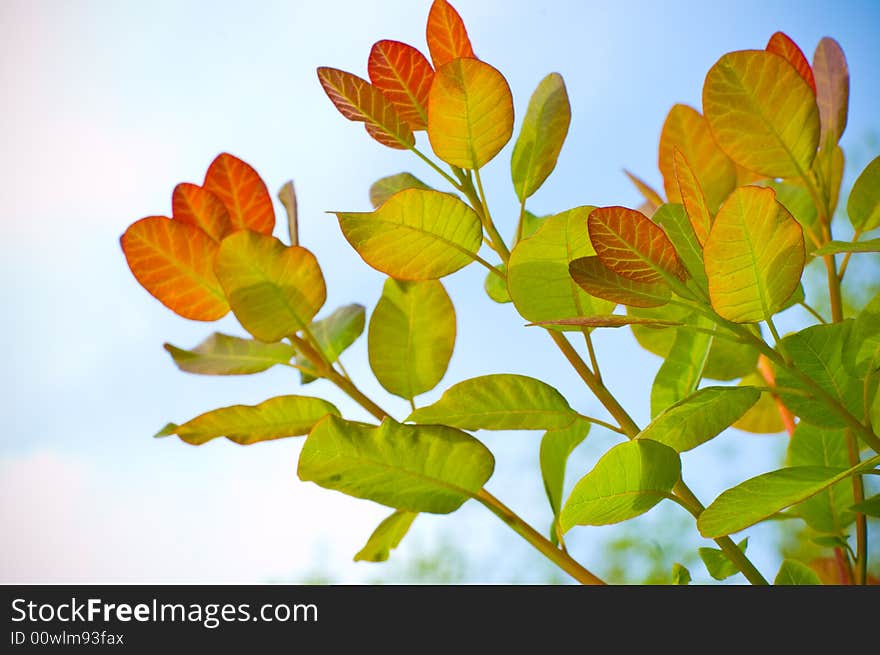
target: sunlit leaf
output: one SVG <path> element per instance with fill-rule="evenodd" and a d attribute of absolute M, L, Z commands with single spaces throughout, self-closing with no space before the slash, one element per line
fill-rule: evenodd
<path fill-rule="evenodd" d="M 690 219 L 682 205 L 668 203 L 659 207 L 652 218 L 654 222 L 661 226 L 675 249 L 678 256 L 691 278 L 697 286 L 705 291 L 709 287 L 704 268 L 702 246 L 695 233 Z"/>
<path fill-rule="evenodd" d="M 812 254 L 818 256 L 850 252 L 855 253 L 859 253 L 880 252 L 880 238 L 870 239 L 870 240 L 854 242 L 830 241 L 820 248 L 814 250 Z"/>
<path fill-rule="evenodd" d="M 669 203 L 682 203 L 680 191 L 674 168 L 674 152 L 677 148 L 688 162 L 706 198 L 710 210 L 713 214 L 737 184 L 737 175 L 735 165 L 717 144 L 704 117 L 696 110 L 686 105 L 675 104 L 667 116 L 662 129 L 659 147 L 658 164 L 663 177 L 664 185 Z"/>
<path fill-rule="evenodd" d="M 870 231 L 880 226 L 880 155 L 870 162 L 856 180 L 851 191 L 847 205 L 847 212 L 854 228 L 863 232 Z"/>
<path fill-rule="evenodd" d="M 573 451 L 588 435 L 590 428 L 590 424 L 582 420 L 576 420 L 567 427 L 547 431 L 542 438 L 540 449 L 540 464 L 545 490 L 555 518 L 562 508 L 565 475 L 568 458 Z"/>
<path fill-rule="evenodd" d="M 734 162 L 757 173 L 770 177 L 802 177 L 811 167 L 819 141 L 819 112 L 814 93 L 808 84 L 788 61 L 779 55 L 767 51 L 749 50 L 727 53 L 709 70 L 703 89 L 704 113 L 717 143 Z"/>
<path fill-rule="evenodd" d="M 194 320 L 211 321 L 221 318 L 229 311 L 229 305 L 214 272 L 214 261 L 218 248 L 216 242 L 202 230 L 194 226 L 164 217 L 152 216 L 140 220 L 132 224 L 121 237 L 120 242 L 128 264 L 135 277 L 144 288 L 167 307 L 181 316 Z"/>
<path fill-rule="evenodd" d="M 791 183 L 784 183 L 771 182 L 767 185 L 776 192 L 776 198 L 800 224 L 804 232 L 806 244 L 818 244 L 824 240 L 822 223 L 818 219 L 818 212 L 815 204 L 808 190 L 802 186 Z"/>
<path fill-rule="evenodd" d="M 298 211 L 296 195 L 294 185 L 292 179 L 283 185 L 278 193 L 278 197 L 285 209 L 287 216 L 288 235 L 290 241 L 290 245 L 299 245 Z"/>
<path fill-rule="evenodd" d="M 849 95 L 849 72 L 845 56 L 839 44 L 833 38 L 825 37 L 820 40 L 814 54 L 812 70 L 815 77 L 817 101 L 821 120 L 821 129 L 823 146 L 829 143 L 837 143 L 844 132 L 847 122 Z"/>
<path fill-rule="evenodd" d="M 202 187 L 188 183 L 181 183 L 176 186 L 172 195 L 172 213 L 174 220 L 189 224 L 201 229 L 218 243 L 234 229 L 229 217 L 229 213 L 221 200 L 210 191 Z"/>
<path fill-rule="evenodd" d="M 486 447 L 468 434 L 449 427 L 436 425 L 424 426 L 403 425 L 386 418 L 379 427 L 346 421 L 331 415 L 320 422 L 312 429 L 301 451 L 298 468 L 299 478 L 356 497 L 371 500 L 400 510 L 445 514 L 454 511 L 479 491 L 492 474 L 495 460 Z"/>
<path fill-rule="evenodd" d="M 349 120 L 357 122 L 363 122 L 368 133 L 379 142 L 388 147 L 398 149 L 408 149 L 416 143 L 412 131 L 380 89 L 360 77 L 344 71 L 327 67 L 320 67 L 317 72 L 320 83 L 330 99 L 343 116 Z"/>
<path fill-rule="evenodd" d="M 822 585 L 821 581 L 816 573 L 810 568 L 804 564 L 795 560 L 787 559 L 783 561 L 774 581 L 774 585 Z"/>
<path fill-rule="evenodd" d="M 179 348 L 167 343 L 163 345 L 180 369 L 187 372 L 205 375 L 241 375 L 262 372 L 275 365 L 288 364 L 295 354 L 294 348 L 288 344 L 279 342 L 269 344 L 258 341 L 218 333 L 214 333 L 196 347 L 189 350 Z"/>
<path fill-rule="evenodd" d="M 194 445 L 200 445 L 212 439 L 224 436 L 230 440 L 243 445 L 247 445 L 262 441 L 307 434 L 318 421 L 329 414 L 338 416 L 339 412 L 335 406 L 323 399 L 303 396 L 289 395 L 269 399 L 255 406 L 237 405 L 222 408 L 205 413 L 183 424 L 167 428 L 164 434 L 177 434 L 181 440 Z"/>
<path fill-rule="evenodd" d="M 578 482 L 565 504 L 560 515 L 561 527 L 564 533 L 576 525 L 602 525 L 622 522 L 648 511 L 669 495 L 680 476 L 680 460 L 678 454 L 667 446 L 648 440 L 640 439 L 616 445 L 600 459 L 594 468 Z"/>
<path fill-rule="evenodd" d="M 422 424 L 437 423 L 468 430 L 560 429 L 568 427 L 577 416 L 563 396 L 552 386 L 531 377 L 509 374 L 494 374 L 469 379 L 458 383 L 446 390 L 439 400 L 431 405 L 417 409 L 407 420 Z"/>
<path fill-rule="evenodd" d="M 475 212 L 455 196 L 435 191 L 409 188 L 390 197 L 377 211 L 364 213 L 336 212 L 344 236 L 368 265 L 399 280 L 415 280 L 436 279 L 455 272 L 473 261 L 482 243 L 482 229 L 480 221 Z"/>
<path fill-rule="evenodd" d="M 272 200 L 264 182 L 253 168 L 243 161 L 228 153 L 220 153 L 209 166 L 204 182 L 203 187 L 220 199 L 227 209 L 230 221 L 236 230 L 247 229 L 264 234 L 271 235 L 275 225 L 275 215 Z"/>
<path fill-rule="evenodd" d="M 674 563 L 672 569 L 672 584 L 677 585 L 688 585 L 692 580 L 691 575 L 688 569 L 679 563 Z"/>
<path fill-rule="evenodd" d="M 609 269 L 595 256 L 577 258 L 569 264 L 569 272 L 572 279 L 589 294 L 612 302 L 638 307 L 654 307 L 666 304 L 671 296 L 670 288 L 664 283 L 651 283 L 637 282 L 619 275 Z"/>
<path fill-rule="evenodd" d="M 428 136 L 435 154 L 446 163 L 466 169 L 479 169 L 494 158 L 512 136 L 514 113 L 510 89 L 503 75 L 493 67 L 476 59 L 453 59 L 437 69 L 432 85 L 429 100 Z"/>
<path fill-rule="evenodd" d="M 331 364 L 337 361 L 342 352 L 352 345 L 363 332 L 365 324 L 365 307 L 359 304 L 350 304 L 338 308 L 330 315 L 320 320 L 312 322 L 309 329 L 322 353 Z M 298 365 L 312 372 L 301 371 L 301 380 L 304 384 L 312 381 L 318 377 L 319 373 L 309 362 L 306 358 L 299 358 Z"/>
<path fill-rule="evenodd" d="M 724 552 L 719 549 L 708 547 L 703 547 L 698 549 L 698 553 L 711 577 L 720 581 L 728 578 L 740 572 L 739 568 L 730 560 Z M 745 552 L 748 544 L 748 538 L 745 538 L 736 545 L 741 551 Z"/>
<path fill-rule="evenodd" d="M 424 130 L 427 126 L 427 111 L 428 97 L 434 73 L 430 63 L 419 50 L 407 44 L 390 40 L 382 40 L 373 45 L 368 62 L 368 74 L 373 85 L 379 89 L 395 108 L 400 117 L 413 131 Z"/>
<path fill-rule="evenodd" d="M 702 377 L 704 368 L 713 340 L 713 336 L 702 331 L 678 330 L 671 348 L 656 375 L 652 385 L 650 401 L 652 419 L 667 408 L 692 394 L 697 388 Z M 699 322 L 704 328 L 708 322 L 701 318 Z"/>
<path fill-rule="evenodd" d="M 503 278 L 491 272 L 487 273 L 484 283 L 484 289 L 489 297 L 494 301 L 500 304 L 511 302 L 507 282 L 507 266 L 504 264 L 500 264 L 495 267 L 505 276 Z"/>
<path fill-rule="evenodd" d="M 511 165 L 513 184 L 518 198 L 522 201 L 534 194 L 554 169 L 569 128 L 571 117 L 571 111 L 568 97 L 563 79 L 558 73 L 551 73 L 542 80 L 532 95 L 512 154 Z"/>
<path fill-rule="evenodd" d="M 456 319 L 454 307 L 441 282 L 434 280 L 407 282 L 388 279 L 385 283 L 381 297 L 371 317 L 368 332 L 368 349 L 370 366 L 385 390 L 409 400 L 435 387 L 445 374 L 454 348 L 456 333 Z"/>
<path fill-rule="evenodd" d="M 771 36 L 765 49 L 781 56 L 787 60 L 807 83 L 815 94 L 817 90 L 816 85 L 811 67 L 803 52 L 792 39 L 782 32 L 776 32 Z"/>
<path fill-rule="evenodd" d="M 801 227 L 781 204 L 776 201 L 774 192 L 770 189 L 749 186 L 736 189 L 719 210 L 704 248 L 704 259 L 712 306 L 719 315 L 728 320 L 740 323 L 756 322 L 767 319 L 783 307 L 799 283 L 805 260 L 803 233 Z"/>
<path fill-rule="evenodd" d="M 659 193 L 644 181 L 626 169 L 624 172 L 630 180 L 643 196 L 653 212 L 655 210 L 663 204 L 663 200 Z"/>
<path fill-rule="evenodd" d="M 698 242 L 702 246 L 707 239 L 712 223 L 712 215 L 708 207 L 703 191 L 693 170 L 680 150 L 675 147 L 673 160 L 675 174 L 680 194 L 685 211 Z"/>
<path fill-rule="evenodd" d="M 215 270 L 235 315 L 243 327 L 261 342 L 276 342 L 306 327 L 324 303 L 326 296 L 324 278 L 315 256 L 308 250 L 299 246 L 286 246 L 276 238 L 245 230 L 230 235 L 222 242 L 216 259 Z"/>
<path fill-rule="evenodd" d="M 429 12 L 426 31 L 426 36 L 430 54 L 435 67 L 439 67 L 454 59 L 464 57 L 476 58 L 464 24 L 458 12 L 445 0 L 435 0 Z"/>
<path fill-rule="evenodd" d="M 508 287 L 512 301 L 520 315 L 533 322 L 588 315 L 609 313 L 614 306 L 606 301 L 591 296 L 574 281 L 569 273 L 569 265 L 574 259 L 594 254 L 586 229 L 586 219 L 593 207 L 578 207 L 547 218 L 533 235 L 520 241 L 513 249 L 508 266 Z"/>
<path fill-rule="evenodd" d="M 370 188 L 369 194 L 371 204 L 375 210 L 386 202 L 389 198 L 400 191 L 412 188 L 424 190 L 431 190 L 431 188 L 420 180 L 411 174 L 405 172 L 378 179 Z"/>
<path fill-rule="evenodd" d="M 382 521 L 373 532 L 365 545 L 354 557 L 354 561 L 362 561 L 379 562 L 386 561 L 390 555 L 390 551 L 396 548 L 407 533 L 412 523 L 418 514 L 413 512 L 398 510 Z"/>
<path fill-rule="evenodd" d="M 639 212 L 627 208 L 615 206 L 598 208 L 590 213 L 587 223 L 590 240 L 599 258 L 607 268 L 621 276 L 638 283 L 649 284 L 664 282 L 667 276 L 685 280 L 686 273 L 671 242 L 661 228 Z"/>
<path fill-rule="evenodd" d="M 678 452 L 690 450 L 710 440 L 722 432 L 757 402 L 760 394 L 756 389 L 749 387 L 705 387 L 664 410 L 639 434 L 639 438 L 649 439 L 669 446 Z"/>
<path fill-rule="evenodd" d="M 777 402 L 769 392 L 761 392 L 759 400 L 739 419 L 731 427 L 747 432 L 759 434 L 776 434 L 785 430 L 785 425 L 780 414 Z M 739 386 L 766 386 L 766 381 L 758 372 L 752 372 L 741 380 Z"/>

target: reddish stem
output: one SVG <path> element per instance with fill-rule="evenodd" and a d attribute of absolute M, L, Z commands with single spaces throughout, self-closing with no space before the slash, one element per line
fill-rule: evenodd
<path fill-rule="evenodd" d="M 786 430 L 791 437 L 794 432 L 796 426 L 793 413 L 786 407 L 781 399 L 778 395 L 773 394 L 773 397 Z M 762 353 L 758 360 L 758 369 L 768 386 L 772 388 L 776 386 L 775 381 L 775 375 L 770 362 Z"/>

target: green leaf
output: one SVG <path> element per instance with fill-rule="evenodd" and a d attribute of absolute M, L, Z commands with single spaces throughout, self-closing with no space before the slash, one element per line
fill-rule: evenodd
<path fill-rule="evenodd" d="M 782 204 L 801 226 L 809 243 L 814 244 L 820 243 L 824 239 L 822 223 L 818 219 L 818 211 L 809 191 L 805 187 L 792 183 L 770 181 L 767 186 L 775 191 L 777 201 Z"/>
<path fill-rule="evenodd" d="M 409 188 L 399 192 L 390 198 L 375 212 L 357 213 L 336 212 L 343 235 L 368 265 L 399 280 L 437 279 L 455 272 L 475 260 L 482 242 L 482 230 L 479 218 L 474 211 L 455 196 L 435 191 Z"/>
<path fill-rule="evenodd" d="M 240 375 L 257 373 L 279 364 L 288 364 L 295 354 L 295 348 L 285 343 L 276 343 L 268 344 L 258 341 L 231 336 L 220 333 L 214 333 L 193 349 L 185 350 L 168 343 L 164 344 L 165 350 L 169 352 L 178 368 L 187 372 L 205 375 Z"/>
<path fill-rule="evenodd" d="M 157 436 L 176 434 L 184 441 L 193 445 L 200 445 L 212 439 L 223 436 L 244 446 L 262 441 L 307 434 L 316 423 L 325 416 L 339 414 L 336 407 L 323 399 L 293 395 L 272 398 L 254 406 L 238 405 L 217 409 L 200 415 L 181 425 L 168 424 Z"/>
<path fill-rule="evenodd" d="M 369 192 L 370 202 L 374 209 L 378 209 L 382 205 L 392 196 L 400 191 L 411 188 L 425 190 L 431 190 L 431 188 L 413 175 L 407 172 L 401 173 L 381 178 L 374 183 L 370 188 Z"/>
<path fill-rule="evenodd" d="M 846 550 L 850 548 L 848 544 L 848 537 L 844 537 L 828 535 L 820 535 L 810 539 L 811 542 L 824 548 L 840 548 Z"/>
<path fill-rule="evenodd" d="M 545 490 L 555 518 L 562 508 L 566 465 L 571 452 L 586 438 L 590 429 L 590 424 L 582 420 L 575 420 L 569 427 L 549 430 L 543 436 L 540 447 L 540 464 Z"/>
<path fill-rule="evenodd" d="M 370 500 L 401 510 L 444 514 L 452 512 L 480 491 L 493 472 L 495 459 L 486 447 L 468 434 L 446 426 L 418 426 L 402 425 L 387 418 L 377 427 L 348 421 L 329 415 L 312 429 L 301 451 L 298 468 L 299 478 L 359 498 Z"/>
<path fill-rule="evenodd" d="M 672 584 L 677 585 L 689 585 L 692 581 L 691 575 L 688 569 L 679 563 L 674 563 L 672 569 Z"/>
<path fill-rule="evenodd" d="M 409 400 L 435 387 L 445 375 L 454 347 L 456 335 L 456 318 L 453 304 L 441 282 L 434 280 L 407 282 L 388 279 L 384 286 L 382 295 L 371 317 L 368 332 L 368 350 L 370 365 L 378 380 L 387 391 Z"/>
<path fill-rule="evenodd" d="M 489 297 L 494 301 L 500 304 L 511 302 L 507 284 L 507 266 L 504 264 L 498 264 L 495 268 L 500 271 L 505 277 L 503 278 L 493 273 L 487 273 L 484 283 L 484 289 Z"/>
<path fill-rule="evenodd" d="M 602 314 L 613 310 L 613 304 L 591 296 L 579 287 L 569 274 L 569 263 L 576 258 L 594 254 L 586 229 L 586 219 L 593 207 L 585 206 L 575 208 L 546 218 L 534 234 L 518 243 L 512 251 L 508 268 L 508 287 L 511 299 L 520 315 L 532 322 L 592 314 Z"/>
<path fill-rule="evenodd" d="M 696 390 L 701 380 L 704 368 L 714 337 L 706 333 L 688 330 L 679 330 L 668 354 L 655 377 L 651 391 L 651 417 L 655 417 L 666 408 L 688 396 Z"/>
<path fill-rule="evenodd" d="M 349 304 L 336 309 L 332 314 L 311 324 L 309 329 L 321 351 L 331 364 L 337 361 L 342 352 L 352 345 L 363 332 L 365 324 L 365 307 L 359 304 Z M 303 384 L 309 383 L 319 377 L 318 372 L 307 359 L 303 358 L 298 363 L 302 368 L 310 369 L 312 373 L 301 372 L 301 380 Z"/>
<path fill-rule="evenodd" d="M 848 320 L 841 323 L 812 326 L 783 338 L 780 345 L 792 360 L 794 365 L 857 417 L 863 416 L 864 411 L 862 382 L 847 372 L 843 359 L 844 344 L 849 344 L 854 321 Z M 779 394 L 786 406 L 795 414 L 815 425 L 831 428 L 846 428 L 846 423 L 841 417 L 813 398 L 810 388 L 785 368 L 777 369 L 777 385 L 782 388 Z M 784 388 L 798 389 L 804 393 L 787 393 Z"/>
<path fill-rule="evenodd" d="M 760 396 L 760 392 L 751 387 L 705 387 L 664 410 L 639 434 L 638 438 L 648 439 L 668 446 L 680 453 L 694 448 L 720 434 L 755 404 Z"/>
<path fill-rule="evenodd" d="M 417 409 L 406 420 L 422 424 L 442 424 L 468 430 L 560 429 L 570 426 L 577 416 L 563 396 L 551 386 L 534 378 L 510 374 L 493 374 L 464 380 L 448 388 L 439 400 L 431 405 Z"/>
<path fill-rule="evenodd" d="M 366 544 L 354 557 L 354 561 L 382 562 L 388 560 L 391 550 L 397 547 L 408 531 L 412 523 L 418 514 L 413 512 L 398 510 L 382 521 L 369 538 Z"/>
<path fill-rule="evenodd" d="M 675 249 L 686 270 L 698 287 L 704 290 L 708 289 L 708 283 L 704 269 L 702 247 L 686 214 L 683 205 L 667 203 L 658 208 L 651 219 L 662 227 Z"/>
<path fill-rule="evenodd" d="M 880 294 L 877 294 L 861 311 L 856 318 L 848 338 L 843 341 L 843 361 L 851 375 L 862 379 L 870 372 L 880 370 Z"/>
<path fill-rule="evenodd" d="M 880 494 L 877 494 L 860 503 L 853 505 L 850 509 L 854 512 L 862 513 L 870 517 L 880 518 Z"/>
<path fill-rule="evenodd" d="M 703 537 L 716 538 L 737 532 L 757 523 L 782 510 L 806 500 L 835 483 L 852 475 L 869 469 L 880 461 L 880 457 L 875 457 L 853 468 L 844 470 L 819 466 L 808 466 L 784 468 L 757 476 L 723 492 L 698 518 L 698 527 Z"/>
<path fill-rule="evenodd" d="M 622 522 L 648 511 L 668 495 L 680 477 L 680 460 L 678 454 L 669 447 L 652 441 L 640 439 L 617 445 L 606 453 L 591 471 L 582 478 L 574 488 L 560 515 L 561 529 L 566 532 L 576 525 L 602 525 Z"/>
<path fill-rule="evenodd" d="M 870 162 L 856 180 L 851 191 L 847 205 L 847 212 L 854 228 L 865 233 L 880 226 L 880 155 Z"/>
<path fill-rule="evenodd" d="M 819 256 L 842 253 L 871 253 L 880 252 L 880 238 L 865 241 L 855 242 L 830 241 L 823 246 L 813 251 L 813 255 Z"/>
<path fill-rule="evenodd" d="M 734 322 L 750 323 L 768 319 L 783 307 L 799 283 L 805 260 L 803 233 L 801 227 L 781 204 L 776 201 L 773 190 L 752 186 L 737 188 L 722 205 L 716 217 L 704 248 L 705 271 L 707 275 L 712 306 L 721 317 Z"/>
<path fill-rule="evenodd" d="M 802 421 L 797 426 L 789 444 L 788 455 L 790 466 L 821 466 L 842 469 L 850 466 L 846 435 L 844 430 L 832 430 L 819 428 Z M 853 488 L 850 480 L 844 480 L 820 492 L 798 505 L 794 511 L 811 527 L 818 532 L 835 534 L 842 534 L 845 528 L 853 522 L 855 517 L 849 509 L 854 502 Z"/>
<path fill-rule="evenodd" d="M 513 183 L 518 198 L 522 201 L 534 194 L 554 169 L 570 125 L 571 113 L 569 101 L 563 79 L 558 73 L 551 73 L 542 80 L 531 97 L 512 156 L 511 165 Z"/>
<path fill-rule="evenodd" d="M 665 305 L 671 297 L 671 290 L 665 282 L 657 283 L 637 282 L 619 275 L 606 267 L 597 256 L 576 258 L 569 265 L 569 273 L 574 282 L 589 294 L 611 302 L 624 304 L 630 307 L 654 307 Z"/>
<path fill-rule="evenodd" d="M 793 66 L 781 56 L 762 50 L 749 50 L 724 54 L 706 76 L 703 92 L 704 113 L 716 142 L 734 162 L 747 169 L 768 177 L 801 177 L 810 170 L 819 142 L 819 111 L 812 89 Z"/>
<path fill-rule="evenodd" d="M 719 549 L 708 547 L 703 547 L 698 549 L 698 553 L 705 565 L 710 575 L 715 579 L 720 581 L 730 577 L 740 572 L 739 568 L 730 560 L 724 552 Z M 742 552 L 746 552 L 748 541 L 747 537 L 736 545 Z"/>
<path fill-rule="evenodd" d="M 774 585 L 821 585 L 821 581 L 816 573 L 806 565 L 798 561 L 790 559 L 784 560 L 774 581 Z"/>
<path fill-rule="evenodd" d="M 310 251 L 299 246 L 287 247 L 276 238 L 243 229 L 225 238 L 221 244 L 215 262 L 215 271 L 232 309 L 242 326 L 257 339 L 266 342 L 275 342 L 294 334 L 308 325 L 326 300 L 326 290 L 323 275 L 315 257 Z"/>

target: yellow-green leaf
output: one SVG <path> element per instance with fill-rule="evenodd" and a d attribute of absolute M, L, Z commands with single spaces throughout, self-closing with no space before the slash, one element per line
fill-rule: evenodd
<path fill-rule="evenodd" d="M 241 375 L 262 372 L 275 365 L 289 363 L 296 353 L 293 347 L 285 343 L 267 343 L 218 333 L 214 333 L 193 349 L 187 350 L 179 348 L 167 343 L 163 345 L 180 369 L 187 372 L 206 375 Z"/>
<path fill-rule="evenodd" d="M 386 561 L 390 555 L 390 551 L 396 548 L 407 533 L 412 523 L 418 514 L 413 512 L 398 510 L 382 521 L 373 532 L 365 545 L 354 557 L 354 561 L 362 561 L 379 562 Z"/>
<path fill-rule="evenodd" d="M 869 253 L 880 252 L 880 238 L 856 242 L 830 241 L 820 248 L 816 249 L 812 254 L 818 256 L 843 253 Z"/>
<path fill-rule="evenodd" d="M 365 307 L 359 304 L 351 304 L 340 307 L 328 316 L 320 320 L 312 322 L 309 329 L 322 353 L 330 363 L 337 361 L 342 352 L 355 342 L 362 333 L 365 325 Z M 319 373 L 306 358 L 299 358 L 298 365 L 310 372 L 301 371 L 301 380 L 305 385 L 318 377 Z"/>
<path fill-rule="evenodd" d="M 853 186 L 847 205 L 847 212 L 854 228 L 865 233 L 880 226 L 880 155 L 870 162 L 859 176 Z"/>
<path fill-rule="evenodd" d="M 774 585 L 822 585 L 821 581 L 817 574 L 810 568 L 804 564 L 795 560 L 787 559 L 783 562 L 774 581 Z"/>
<path fill-rule="evenodd" d="M 637 307 L 655 307 L 667 304 L 671 296 L 671 290 L 664 282 L 656 283 L 637 282 L 619 275 L 609 269 L 595 256 L 577 258 L 569 264 L 569 272 L 572 279 L 589 294 L 612 302 Z"/>
<path fill-rule="evenodd" d="M 411 188 L 426 190 L 431 190 L 431 188 L 413 175 L 406 172 L 401 173 L 381 178 L 372 185 L 369 191 L 370 202 L 374 209 L 378 208 L 388 200 L 392 196 L 400 191 Z"/>
<path fill-rule="evenodd" d="M 740 572 L 739 568 L 730 560 L 724 552 L 719 549 L 707 547 L 698 548 L 698 553 L 710 575 L 715 579 L 720 581 L 728 578 Z M 737 543 L 737 547 L 743 552 L 745 552 L 748 544 L 748 537 Z"/>
<path fill-rule="evenodd" d="M 678 256 L 694 283 L 705 292 L 709 286 L 704 269 L 702 245 L 694 230 L 692 222 L 682 205 L 668 203 L 659 207 L 652 218 L 654 222 L 661 226 L 675 249 Z"/>
<path fill-rule="evenodd" d="M 568 427 L 548 430 L 542 438 L 539 455 L 542 474 L 545 490 L 555 518 L 559 515 L 564 498 L 563 493 L 567 461 L 571 453 L 588 435 L 590 428 L 590 424 L 583 420 L 575 420 Z"/>

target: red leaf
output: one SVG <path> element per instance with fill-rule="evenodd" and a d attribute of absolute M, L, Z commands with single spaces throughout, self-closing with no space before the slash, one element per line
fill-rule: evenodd
<path fill-rule="evenodd" d="M 370 80 L 394 106 L 401 118 L 415 131 L 427 129 L 427 103 L 434 72 L 426 57 L 417 49 L 407 44 L 390 40 L 381 40 L 372 47 L 368 63 L 368 69 Z"/>
<path fill-rule="evenodd" d="M 235 229 L 248 229 L 268 235 L 272 233 L 275 223 L 274 207 L 266 186 L 255 170 L 248 164 L 228 153 L 221 153 L 211 164 L 205 177 L 204 188 L 211 192 L 220 199 L 227 209 L 231 223 Z"/>
<path fill-rule="evenodd" d="M 782 32 L 776 32 L 771 37 L 766 47 L 767 51 L 772 52 L 781 56 L 789 62 L 809 85 L 815 94 L 817 89 L 812 69 L 808 61 L 802 51 L 791 38 Z"/>
<path fill-rule="evenodd" d="M 183 183 L 176 185 L 172 197 L 173 219 L 200 228 L 218 243 L 228 234 L 234 231 L 228 212 L 224 204 L 215 194 L 200 186 L 188 183 Z"/>
<path fill-rule="evenodd" d="M 435 69 L 456 58 L 476 58 L 464 24 L 460 16 L 452 6 L 444 0 L 435 0 L 428 15 L 426 35 L 428 46 Z"/>

